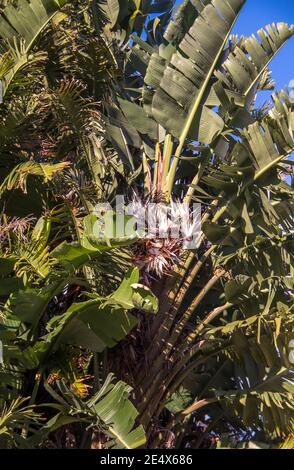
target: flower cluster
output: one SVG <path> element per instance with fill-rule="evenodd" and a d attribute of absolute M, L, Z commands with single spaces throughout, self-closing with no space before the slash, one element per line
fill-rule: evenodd
<path fill-rule="evenodd" d="M 142 201 L 136 197 L 128 207 L 128 213 L 135 218 L 138 232 L 141 237 L 136 245 L 134 259 L 134 263 L 142 270 L 149 274 L 153 273 L 159 277 L 171 272 L 175 266 L 179 263 L 185 249 L 193 248 L 197 248 L 197 242 L 200 236 L 200 222 L 201 206 L 196 204 L 192 212 L 188 205 L 173 201 L 169 204 L 161 203 L 155 203 L 151 200 Z"/>

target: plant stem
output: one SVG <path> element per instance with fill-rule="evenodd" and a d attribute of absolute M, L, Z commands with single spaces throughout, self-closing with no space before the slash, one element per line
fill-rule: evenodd
<path fill-rule="evenodd" d="M 186 339 L 187 340 L 183 343 L 179 354 L 190 344 L 192 343 L 205 327 L 206 326 L 214 319 L 223 312 L 233 306 L 233 304 L 229 302 L 228 302 L 223 305 L 216 308 L 208 314 L 192 333 L 190 333 Z"/>
<path fill-rule="evenodd" d="M 148 358 L 151 353 L 151 361 L 158 352 L 158 348 L 156 348 L 156 341 L 153 340 L 158 336 L 164 341 L 169 334 L 169 331 L 187 292 L 198 273 L 211 254 L 212 254 L 216 246 L 211 246 L 197 262 L 185 282 L 185 279 L 182 283 L 178 282 L 174 288 L 170 293 L 168 299 L 164 305 L 168 310 L 167 313 L 161 306 L 162 314 L 160 320 L 155 322 L 151 332 L 152 344 L 150 349 L 148 352 Z M 184 266 L 183 272 L 187 271 L 195 255 L 192 251 Z M 162 346 L 158 345 L 159 349 Z"/>

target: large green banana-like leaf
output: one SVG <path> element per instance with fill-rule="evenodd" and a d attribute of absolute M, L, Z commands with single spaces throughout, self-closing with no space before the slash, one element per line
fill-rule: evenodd
<path fill-rule="evenodd" d="M 272 171 L 276 171 L 283 162 L 287 162 L 287 157 L 294 149 L 294 133 L 293 106 L 290 102 L 287 94 L 273 95 L 274 105 L 262 120 L 248 126 L 241 135 L 241 141 L 235 143 L 232 153 L 231 165 L 221 165 L 219 170 L 205 178 L 206 184 L 217 189 L 221 189 L 224 203 L 215 214 L 212 222 L 217 222 L 224 213 L 230 212 L 230 217 L 237 217 L 242 216 L 247 227 L 245 232 L 250 233 L 251 229 L 247 210 L 244 205 L 248 206 L 248 202 L 256 199 L 253 192 L 248 196 L 249 188 L 266 188 L 271 184 L 265 179 Z M 265 214 L 271 212 L 277 218 L 273 203 L 268 201 L 264 194 L 264 189 L 262 193 L 258 192 L 258 207 L 262 204 Z M 213 237 L 217 240 L 227 237 L 229 226 L 220 228 L 224 231 L 218 235 L 211 232 Z M 213 229 L 213 225 L 205 227 Z M 259 209 L 255 212 L 260 215 Z"/>
<path fill-rule="evenodd" d="M 153 53 L 147 69 L 145 80 L 146 85 L 153 88 L 152 96 L 149 90 L 146 96 L 147 109 L 156 121 L 182 142 L 188 137 L 194 140 L 210 143 L 223 128 L 223 120 L 209 108 L 202 105 L 211 78 L 228 38 L 232 27 L 245 0 L 214 0 L 206 3 L 205 7 L 199 2 L 185 2 L 183 9 L 189 9 L 189 18 L 195 21 L 188 21 L 186 14 L 175 20 L 167 33 L 167 37 L 172 40 L 176 36 L 175 44 L 180 39 L 176 49 L 170 55 L 168 47 L 159 53 Z"/>
<path fill-rule="evenodd" d="M 93 218 L 97 221 L 95 216 L 85 217 L 83 239 L 87 246 L 79 243 L 71 243 L 63 242 L 51 252 L 49 262 L 54 265 L 45 279 L 46 285 L 40 288 L 34 288 L 27 286 L 25 290 L 20 290 L 12 295 L 8 301 L 9 307 L 20 320 L 29 324 L 37 325 L 51 299 L 60 292 L 65 285 L 70 283 L 75 271 L 90 263 L 103 253 L 114 249 L 120 246 L 125 246 L 133 243 L 136 239 L 136 233 L 131 236 L 118 239 L 98 238 L 97 233 L 93 232 L 93 224 L 89 222 L 89 218 L 93 223 Z M 141 299 L 142 305 L 154 305 L 154 311 L 157 306 L 148 299 Z M 55 267 L 57 265 L 62 269 L 60 273 Z M 131 284 L 138 283 L 137 277 Z"/>
<path fill-rule="evenodd" d="M 101 352 L 107 347 L 113 347 L 127 335 L 137 323 L 136 318 L 132 315 L 126 313 L 122 307 L 118 305 L 111 307 L 104 304 L 103 299 L 99 298 L 80 303 L 73 304 L 66 313 L 59 317 L 54 318 L 47 326 L 53 330 L 36 345 L 35 350 L 39 355 L 42 364 L 50 353 L 55 351 L 63 344 L 69 344 L 78 346 L 91 351 Z"/>
<path fill-rule="evenodd" d="M 95 401 L 94 408 L 99 417 L 108 427 L 107 433 L 111 437 L 111 441 L 107 444 L 109 448 L 118 449 L 125 448 L 129 449 L 136 448 L 143 445 L 145 443 L 146 439 L 142 424 L 133 430 L 138 413 L 137 410 L 128 398 L 132 390 L 132 389 L 120 380 L 118 383 L 99 393 Z M 91 401 L 93 404 L 93 399 Z"/>
<path fill-rule="evenodd" d="M 40 32 L 58 11 L 66 4 L 66 0 L 33 0 L 29 1 L 25 0 L 18 0 L 17 2 L 9 3 L 2 12 L 0 22 L 0 36 L 5 40 L 12 41 L 16 37 L 22 37 L 25 42 L 28 51 Z"/>
<path fill-rule="evenodd" d="M 188 0 L 184 0 L 179 6 L 173 17 L 169 23 L 165 32 L 164 36 L 166 40 L 174 45 L 178 45 L 179 43 L 184 37 L 187 31 L 193 24 L 198 15 L 202 11 L 204 7 L 208 2 L 192 1 Z"/>
<path fill-rule="evenodd" d="M 257 383 L 248 388 L 241 391 L 228 393 L 225 398 L 236 407 L 236 413 L 240 413 L 243 419 L 245 425 L 253 426 L 257 429 L 262 420 L 265 430 L 274 438 L 279 438 L 287 435 L 293 429 L 294 419 L 293 395 L 294 391 L 293 370 L 283 368 L 279 371 L 272 370 L 260 383 Z M 244 378 L 249 373 L 244 369 Z M 262 413 L 262 418 L 259 417 Z"/>
<path fill-rule="evenodd" d="M 228 89 L 237 91 L 246 96 L 248 96 L 252 90 L 254 90 L 261 79 L 269 63 L 283 45 L 294 33 L 294 26 L 289 26 L 285 23 L 279 23 L 266 26 L 266 31 L 261 28 L 258 32 L 259 40 L 253 35 L 245 39 L 241 44 L 237 44 L 222 65 L 222 71 L 216 71 L 215 74 L 219 79 Z"/>
<path fill-rule="evenodd" d="M 30 439 L 30 444 L 35 445 L 43 441 L 49 433 L 51 433 L 60 427 L 71 422 L 86 422 L 105 433 L 109 439 L 105 444 L 107 448 L 118 449 L 133 449 L 142 446 L 146 441 L 144 429 L 142 425 L 135 427 L 135 421 L 138 415 L 137 410 L 129 399 L 132 389 L 125 383 L 121 381 L 114 383 L 114 378 L 113 374 L 109 374 L 101 388 L 95 395 L 86 401 L 84 401 L 73 393 L 63 382 L 57 383 L 60 393 L 47 384 L 45 384 L 45 388 L 53 398 L 61 404 L 58 407 L 61 411 L 51 419 L 34 435 Z"/>
<path fill-rule="evenodd" d="M 293 107 L 287 105 L 287 103 L 279 99 L 277 95 L 273 95 L 274 105 L 260 125 L 256 122 L 248 127 L 244 132 L 245 137 L 250 149 L 249 155 L 251 162 L 256 170 L 253 179 L 255 183 L 265 174 L 270 170 L 278 165 L 282 161 L 294 150 L 294 114 Z"/>
<path fill-rule="evenodd" d="M 261 328 L 263 334 L 259 335 L 257 324 L 248 322 L 244 327 L 230 333 L 232 343 L 224 343 L 224 356 L 221 360 L 208 358 L 207 365 L 199 371 L 195 370 L 195 381 L 187 381 L 184 388 L 172 397 L 168 404 L 168 409 L 178 414 L 179 421 L 187 414 L 198 410 L 203 406 L 212 405 L 209 412 L 213 413 L 213 403 L 217 403 L 217 411 L 221 407 L 229 420 L 229 415 L 234 420 L 240 420 L 240 426 L 247 426 L 255 430 L 261 428 L 274 439 L 288 434 L 293 426 L 294 415 L 293 398 L 294 389 L 293 374 L 293 367 L 289 361 L 287 350 L 293 323 L 290 318 L 288 327 L 279 328 L 270 326 L 264 318 L 265 329 Z M 211 353 L 215 348 L 211 337 L 211 346 L 205 354 Z M 232 380 L 236 384 L 236 388 L 232 389 Z M 191 397 L 196 396 L 196 400 Z"/>
<path fill-rule="evenodd" d="M 62 315 L 55 317 L 48 323 L 47 328 L 49 332 L 36 347 L 36 350 L 47 356 L 49 351 L 56 350 L 60 344 L 73 344 L 94 351 L 101 352 L 107 347 L 113 347 L 128 334 L 137 323 L 136 317 L 125 311 L 131 310 L 137 307 L 143 310 L 152 311 L 156 311 L 156 302 L 155 298 L 149 289 L 141 287 L 138 283 L 139 279 L 139 270 L 136 267 L 128 272 L 120 287 L 113 294 L 106 298 L 102 298 L 96 295 L 91 300 L 74 304 Z"/>
<path fill-rule="evenodd" d="M 120 10 L 120 4 L 119 0 L 105 0 L 99 1 L 95 0 L 94 5 L 99 8 L 99 15 L 101 16 L 105 15 L 105 22 L 109 23 L 110 27 L 113 27 L 116 23 L 119 16 Z"/>
<path fill-rule="evenodd" d="M 244 127 L 253 121 L 249 113 L 241 109 L 245 107 L 251 112 L 257 90 L 270 90 L 274 89 L 275 83 L 272 79 L 268 66 L 271 61 L 283 46 L 288 39 L 294 34 L 294 27 L 284 23 L 273 24 L 258 31 L 258 39 L 254 35 L 245 38 L 242 36 L 239 41 L 231 45 L 231 50 L 222 64 L 220 69 L 215 71 L 215 75 L 218 79 L 211 89 L 208 97 L 205 103 L 208 106 L 220 106 L 229 111 L 231 125 L 238 127 Z"/>
<path fill-rule="evenodd" d="M 256 123 L 248 126 L 247 130 L 243 130 L 246 144 L 250 151 L 247 155 L 250 157 L 251 163 L 256 170 L 253 179 L 256 183 L 260 178 L 286 158 L 294 149 L 294 116 L 293 105 L 287 102 L 287 97 L 280 98 L 278 95 L 273 95 L 273 106 L 260 124 Z M 247 182 L 245 186 L 251 183 Z"/>
<path fill-rule="evenodd" d="M 159 18 L 163 27 L 168 21 L 174 6 L 175 0 L 120 0 L 93 0 L 92 7 L 94 23 L 97 31 L 101 32 L 101 27 L 106 25 L 111 28 L 120 29 L 124 30 L 123 40 L 127 40 L 132 33 L 134 32 L 140 36 L 145 28 L 147 27 L 148 30 L 152 29 L 153 24 L 158 25 Z"/>
<path fill-rule="evenodd" d="M 294 145 L 294 127 L 293 112 L 288 115 L 289 120 L 288 122 L 284 119 L 276 122 L 279 124 L 284 125 L 284 130 L 287 134 L 284 143 L 282 139 L 278 142 L 274 142 L 274 135 L 266 122 L 263 123 L 261 127 L 259 123 L 251 124 L 244 133 L 251 150 L 250 155 L 253 164 L 256 169 L 254 180 L 258 180 L 261 176 L 274 167 L 286 157 L 288 153 L 292 152 Z M 278 152 L 278 143 L 284 144 L 282 148 Z"/>
<path fill-rule="evenodd" d="M 6 45 L 1 44 L 0 59 L 0 79 L 2 79 L 2 93 L 4 97 L 10 83 L 18 71 L 33 60 L 29 53 L 32 46 L 40 34 L 49 22 L 60 10 L 67 2 L 67 0 L 19 0 L 16 2 L 10 2 L 2 12 L 0 18 L 0 36 L 6 43 Z"/>

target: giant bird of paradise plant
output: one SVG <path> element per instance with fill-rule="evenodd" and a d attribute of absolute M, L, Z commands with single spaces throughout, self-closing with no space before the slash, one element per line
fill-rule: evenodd
<path fill-rule="evenodd" d="M 111 1 L 77 2 L 69 6 L 37 0 L 22 3 L 21 11 L 36 27 L 31 30 L 18 21 L 17 12 L 10 4 L 1 16 L 0 35 L 4 39 L 0 70 L 5 93 L 1 111 L 0 165 L 5 169 L 0 188 L 2 209 L 1 269 L 3 306 L 2 325 L 10 371 L 2 370 L 9 392 L 3 393 L 3 402 L 12 401 L 12 412 L 18 407 L 17 394 L 31 394 L 30 402 L 20 415 L 22 434 L 6 426 L 4 433 L 6 445 L 38 445 L 34 431 L 38 422 L 43 443 L 60 427 L 76 430 L 75 446 L 86 447 L 99 438 L 99 446 L 133 447 L 141 445 L 171 447 L 212 445 L 211 435 L 229 434 L 231 443 L 253 438 L 277 446 L 293 431 L 293 367 L 288 356 L 293 324 L 293 189 L 290 182 L 294 144 L 293 105 L 287 90 L 272 93 L 272 103 L 259 109 L 255 106 L 257 92 L 275 88 L 267 65 L 294 32 L 293 26 L 282 23 L 271 25 L 248 38 L 230 35 L 245 0 L 184 1 L 174 12 L 174 1 L 132 2 Z M 123 193 L 132 200 L 133 194 L 146 205 L 160 200 L 163 205 L 177 201 L 202 203 L 202 232 L 196 249 L 186 251 L 159 239 L 139 240 L 136 233 L 129 239 L 97 241 L 95 205 Z M 47 424 L 40 425 L 32 407 L 41 404 L 46 393 L 52 397 L 52 410 L 45 409 Z M 132 398 L 138 412 L 127 399 L 130 389 L 121 382 L 112 386 L 110 373 L 132 386 Z M 33 4 L 47 14 L 33 21 Z M 78 418 L 84 430 L 90 423 L 94 432 L 77 433 Z M 117 393 L 125 389 L 125 401 L 117 403 Z M 85 358 L 79 372 L 77 379 L 77 364 L 81 354 Z M 32 218 L 43 215 L 34 230 Z M 93 391 L 84 384 L 89 375 Z M 132 431 L 136 415 L 140 426 Z M 199 435 L 199 421 L 206 431 Z"/>

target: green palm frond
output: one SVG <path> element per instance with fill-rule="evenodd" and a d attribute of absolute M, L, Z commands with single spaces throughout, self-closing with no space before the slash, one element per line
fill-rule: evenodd
<path fill-rule="evenodd" d="M 4 95 L 15 76 L 22 68 L 27 66 L 32 60 L 37 61 L 40 57 L 32 58 L 29 53 L 35 41 L 50 21 L 60 10 L 60 8 L 66 4 L 65 0 L 48 1 L 34 0 L 30 2 L 25 0 L 19 2 L 16 6 L 11 3 L 8 4 L 1 14 L 0 23 L 0 37 L 7 43 L 1 44 L 2 54 L 1 60 L 2 64 L 0 71 L 0 77 L 2 81 Z"/>
<path fill-rule="evenodd" d="M 148 92 L 148 101 L 151 101 L 148 109 L 155 120 L 169 132 L 178 138 L 183 145 L 187 136 L 194 140 L 210 143 L 223 128 L 223 123 L 221 118 L 207 107 L 203 107 L 203 100 L 211 78 L 228 38 L 230 31 L 244 2 L 240 0 L 239 2 L 227 2 L 227 6 L 222 6 L 224 2 L 217 2 L 221 12 L 220 14 L 215 5 L 210 2 L 199 13 L 190 1 L 185 3 L 194 11 L 194 20 L 191 25 L 184 24 L 186 34 L 181 34 L 181 39 L 176 50 L 168 60 L 155 53 L 151 56 L 145 78 L 145 84 L 155 89 L 153 93 Z M 176 23 L 172 23 L 174 28 Z"/>
<path fill-rule="evenodd" d="M 4 405 L 1 412 L 0 421 L 0 436 L 1 448 L 25 447 L 25 440 L 19 433 L 20 430 L 26 426 L 28 430 L 35 432 L 39 426 L 40 427 L 42 415 L 36 412 L 33 406 L 24 406 L 28 399 L 19 397 L 13 401 L 8 405 Z"/>
<path fill-rule="evenodd" d="M 30 161 L 28 162 L 22 163 L 15 167 L 5 179 L 2 183 L 0 187 L 0 192 L 1 196 L 5 191 L 10 191 L 14 189 L 21 189 L 25 194 L 27 190 L 27 180 L 29 176 L 37 176 L 42 177 L 45 183 L 51 181 L 55 174 L 63 170 L 69 165 L 67 162 L 53 164 L 32 162 Z"/>
<path fill-rule="evenodd" d="M 285 23 L 273 24 L 265 28 L 258 31 L 259 40 L 253 35 L 247 38 L 242 42 L 242 46 L 236 45 L 222 66 L 223 71 L 218 71 L 214 73 L 226 88 L 237 91 L 246 97 L 248 97 L 250 93 L 258 84 L 263 77 L 263 75 L 269 63 L 283 45 L 294 33 L 294 26 L 290 26 Z"/>
<path fill-rule="evenodd" d="M 62 404 L 61 410 L 58 415 L 48 422 L 40 432 L 40 436 L 45 436 L 54 429 L 58 429 L 68 418 L 68 422 L 84 421 L 94 430 L 102 432 L 107 438 L 106 443 L 106 448 L 117 449 L 133 449 L 141 446 L 147 441 L 143 427 L 140 425 L 136 427 L 135 422 L 138 412 L 132 403 L 129 398 L 132 390 L 128 385 L 121 381 L 114 383 L 114 378 L 113 374 L 109 374 L 99 390 L 94 396 L 87 400 L 82 401 L 79 397 L 74 395 L 63 382 L 58 382 L 58 389 L 60 396 L 51 386 L 46 385 L 47 391 L 52 395 L 54 399 L 59 399 Z M 62 398 L 66 396 L 66 401 Z"/>

